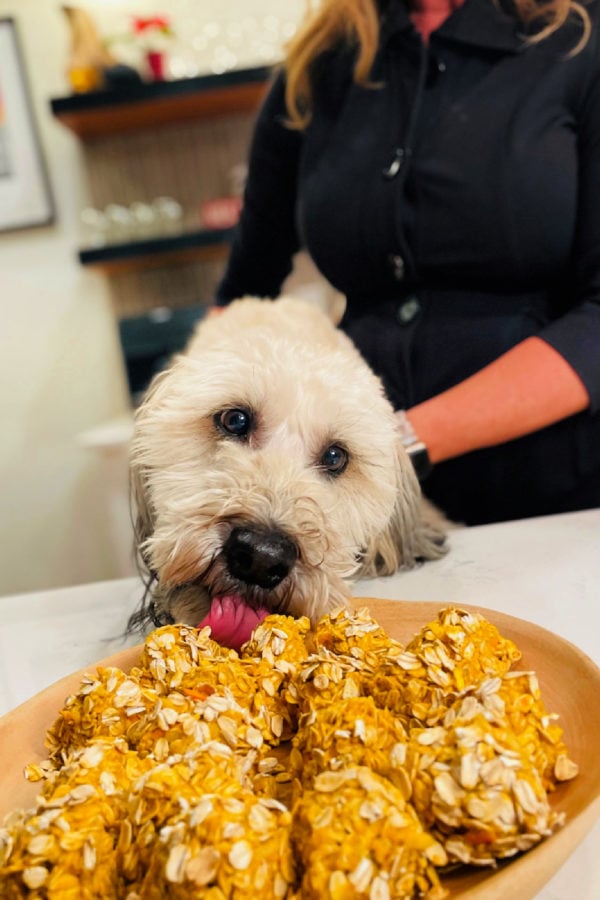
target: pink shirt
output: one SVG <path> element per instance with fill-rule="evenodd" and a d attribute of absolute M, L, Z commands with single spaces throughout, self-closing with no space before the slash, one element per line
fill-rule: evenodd
<path fill-rule="evenodd" d="M 428 42 L 430 34 L 438 28 L 450 15 L 453 11 L 462 5 L 463 0 L 413 0 L 411 7 L 410 17 L 413 23 L 422 36 L 424 41 Z"/>

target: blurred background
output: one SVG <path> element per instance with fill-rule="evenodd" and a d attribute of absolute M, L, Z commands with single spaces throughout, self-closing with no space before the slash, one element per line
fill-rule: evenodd
<path fill-rule="evenodd" d="M 0 0 L 0 299 L 3 323 L 0 375 L 0 595 L 125 576 L 134 572 L 127 486 L 127 453 L 133 411 L 148 380 L 183 343 L 211 300 L 226 261 L 229 240 L 239 212 L 248 144 L 257 108 L 282 49 L 306 10 L 304 0 L 175 0 L 161 4 L 140 1 L 92 0 L 68 7 L 53 0 Z M 301 253 L 287 289 L 328 307 L 338 301 Z"/>

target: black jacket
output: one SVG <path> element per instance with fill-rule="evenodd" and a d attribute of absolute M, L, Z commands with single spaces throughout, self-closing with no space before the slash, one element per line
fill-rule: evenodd
<path fill-rule="evenodd" d="M 472 523 L 600 504 L 600 230 L 600 91 L 599 2 L 586 6 L 594 24 L 591 39 L 581 53 L 569 55 L 582 33 L 576 18 L 539 45 L 528 43 L 518 19 L 489 0 L 467 0 L 424 45 L 401 2 L 388 2 L 372 80 L 376 86 L 359 88 L 352 81 L 353 54 L 348 49 L 329 52 L 314 68 L 315 101 L 312 122 L 303 133 L 286 128 L 282 76 L 277 77 L 256 124 L 243 214 L 217 301 L 222 303 L 246 293 L 275 297 L 290 269 L 293 252 L 305 246 L 324 276 L 348 298 L 343 325 L 383 380 L 393 404 L 408 408 L 465 378 L 527 336 L 537 334 L 557 349 L 577 371 L 591 396 L 591 410 L 527 438 L 439 465 L 424 487 L 450 514 Z"/>

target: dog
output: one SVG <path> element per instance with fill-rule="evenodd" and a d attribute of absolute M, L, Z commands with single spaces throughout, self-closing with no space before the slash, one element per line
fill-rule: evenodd
<path fill-rule="evenodd" d="M 249 607 L 313 620 L 349 602 L 354 579 L 388 574 L 445 553 L 444 533 L 424 515 L 420 488 L 411 463 L 397 435 L 393 410 L 379 381 L 350 340 L 313 304 L 285 297 L 273 301 L 246 297 L 200 322 L 185 351 L 154 379 L 136 414 L 131 457 L 131 484 L 136 514 L 136 542 L 147 591 L 129 625 L 180 623 L 199 624 L 217 597 L 232 597 Z"/>

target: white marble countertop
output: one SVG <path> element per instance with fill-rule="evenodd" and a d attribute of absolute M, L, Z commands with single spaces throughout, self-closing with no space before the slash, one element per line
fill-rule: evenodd
<path fill-rule="evenodd" d="M 356 583 L 355 596 L 474 604 L 518 616 L 543 626 L 572 641 L 600 666 L 600 509 L 583 512 L 453 531 L 450 536 L 450 553 L 441 560 L 389 578 L 366 580 Z M 143 588 L 135 577 L 119 580 L 35 593 L 0 597 L 0 715 L 61 677 L 140 640 L 137 636 L 123 637 L 128 616 L 140 600 Z M 600 896 L 600 822 L 539 896 L 537 900 L 598 900 Z"/>

